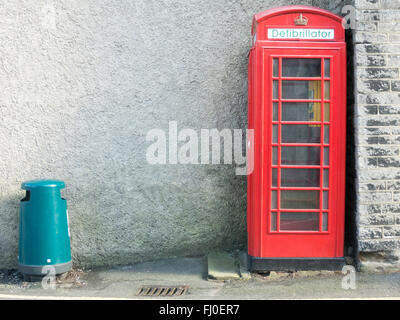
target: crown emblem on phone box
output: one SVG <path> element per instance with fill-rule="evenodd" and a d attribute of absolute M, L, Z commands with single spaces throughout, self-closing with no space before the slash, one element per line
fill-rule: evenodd
<path fill-rule="evenodd" d="M 295 25 L 307 25 L 308 23 L 308 18 L 304 17 L 301 13 L 300 16 L 297 17 L 294 21 Z"/>

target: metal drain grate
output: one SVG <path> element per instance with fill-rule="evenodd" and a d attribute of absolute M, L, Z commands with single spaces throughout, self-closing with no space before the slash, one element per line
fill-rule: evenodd
<path fill-rule="evenodd" d="M 189 287 L 187 286 L 141 286 L 136 294 L 138 296 L 181 296 L 187 293 Z"/>

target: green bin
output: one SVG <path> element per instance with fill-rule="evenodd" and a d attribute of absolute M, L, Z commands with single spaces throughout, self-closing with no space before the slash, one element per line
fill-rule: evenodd
<path fill-rule="evenodd" d="M 20 201 L 19 245 L 18 270 L 25 275 L 39 276 L 48 274 L 49 266 L 54 267 L 54 274 L 60 274 L 69 271 L 72 266 L 68 217 L 67 206 L 66 200 L 61 197 L 61 190 L 65 185 L 63 181 L 55 180 L 34 180 L 21 183 L 21 188 L 26 190 L 26 197 Z"/>

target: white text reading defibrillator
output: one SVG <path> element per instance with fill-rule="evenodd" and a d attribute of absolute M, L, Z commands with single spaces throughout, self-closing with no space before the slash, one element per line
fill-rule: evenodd
<path fill-rule="evenodd" d="M 334 40 L 334 29 L 304 29 L 282 28 L 268 28 L 268 39 L 306 39 L 327 40 Z"/>

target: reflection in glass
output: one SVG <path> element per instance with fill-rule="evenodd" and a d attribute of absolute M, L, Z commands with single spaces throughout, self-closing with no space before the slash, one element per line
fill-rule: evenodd
<path fill-rule="evenodd" d="M 278 143 L 278 125 L 273 125 L 272 140 L 273 143 Z"/>
<path fill-rule="evenodd" d="M 329 186 L 329 170 L 327 169 L 323 169 L 323 186 L 324 188 L 328 188 Z"/>
<path fill-rule="evenodd" d="M 273 121 L 278 121 L 278 107 L 280 105 L 276 102 L 274 102 L 273 105 Z"/>
<path fill-rule="evenodd" d="M 273 99 L 278 99 L 279 97 L 279 81 L 275 80 L 273 82 Z"/>
<path fill-rule="evenodd" d="M 324 106 L 324 121 L 330 121 L 330 105 L 329 103 L 325 103 Z"/>
<path fill-rule="evenodd" d="M 323 191 L 323 209 L 328 209 L 329 197 L 328 191 Z"/>
<path fill-rule="evenodd" d="M 281 168 L 281 187 L 320 187 L 320 169 L 307 169 L 285 168 Z"/>
<path fill-rule="evenodd" d="M 272 165 L 277 165 L 278 163 L 278 147 L 272 147 Z"/>
<path fill-rule="evenodd" d="M 285 231 L 319 231 L 319 212 L 280 212 L 280 230 Z"/>
<path fill-rule="evenodd" d="M 324 142 L 325 144 L 329 144 L 330 138 L 329 125 L 325 125 L 324 128 Z"/>
<path fill-rule="evenodd" d="M 316 102 L 317 103 L 309 102 L 286 102 L 282 104 L 282 121 L 321 121 L 321 104 Z"/>
<path fill-rule="evenodd" d="M 282 190 L 280 200 L 280 207 L 283 209 L 319 209 L 320 203 L 320 195 L 319 191 L 309 190 Z"/>
<path fill-rule="evenodd" d="M 271 231 L 277 231 L 277 213 L 275 212 L 271 212 Z"/>
<path fill-rule="evenodd" d="M 328 231 L 328 212 L 323 212 L 322 225 L 322 231 Z"/>
<path fill-rule="evenodd" d="M 317 80 L 305 81 L 307 80 L 282 80 L 282 99 L 321 99 L 321 81 Z"/>
<path fill-rule="evenodd" d="M 279 77 L 279 60 L 278 58 L 274 58 L 273 61 L 273 77 Z"/>
<path fill-rule="evenodd" d="M 278 169 L 274 168 L 272 170 L 272 185 L 273 187 L 277 187 L 277 170 Z"/>
<path fill-rule="evenodd" d="M 277 209 L 277 191 L 273 190 L 271 193 L 271 209 Z"/>
<path fill-rule="evenodd" d="M 324 99 L 328 100 L 329 98 L 330 100 L 330 81 L 325 81 L 324 90 Z"/>
<path fill-rule="evenodd" d="M 324 162 L 323 160 L 324 165 L 327 165 L 325 166 L 329 165 L 329 149 L 330 148 L 326 147 L 324 149 Z"/>
<path fill-rule="evenodd" d="M 325 59 L 324 62 L 324 76 L 326 77 L 330 77 L 330 61 L 329 59 Z"/>
<path fill-rule="evenodd" d="M 282 77 L 321 77 L 321 59 L 297 58 L 282 58 Z"/>
<path fill-rule="evenodd" d="M 320 165 L 320 147 L 281 147 L 281 163 L 284 165 Z"/>
<path fill-rule="evenodd" d="M 321 139 L 320 138 L 321 131 L 319 126 L 301 125 L 282 125 L 281 130 L 282 135 L 281 138 L 282 143 L 320 143 Z"/>

